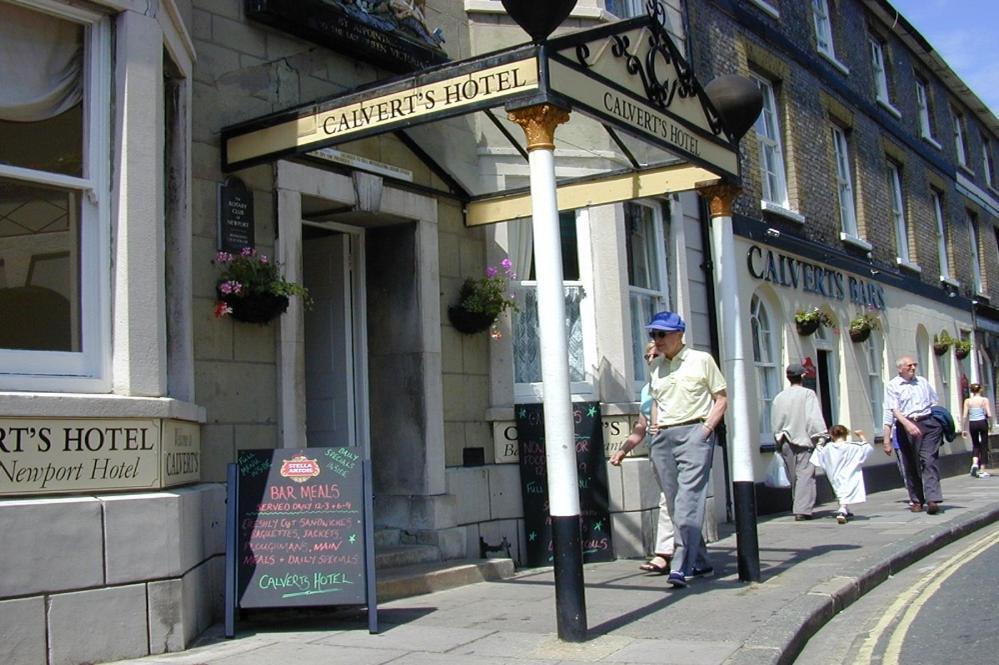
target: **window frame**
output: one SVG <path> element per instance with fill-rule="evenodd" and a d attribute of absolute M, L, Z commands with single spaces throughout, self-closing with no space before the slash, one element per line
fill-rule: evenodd
<path fill-rule="evenodd" d="M 812 0 L 812 5 L 813 23 L 816 42 L 816 51 L 836 61 L 833 30 L 828 4 L 828 0 Z"/>
<path fill-rule="evenodd" d="M 954 140 L 955 149 L 958 165 L 966 169 L 970 168 L 968 162 L 968 149 L 964 127 L 964 117 L 962 113 L 953 108 L 952 109 Z"/>
<path fill-rule="evenodd" d="M 946 226 L 944 218 L 943 192 L 931 187 L 931 198 L 936 224 L 936 229 L 938 256 L 940 271 L 940 281 L 948 281 L 953 279 L 951 272 L 949 257 L 947 247 Z"/>
<path fill-rule="evenodd" d="M 831 129 L 837 173 L 836 178 L 837 194 L 839 203 L 841 231 L 847 236 L 854 238 L 859 238 L 859 229 L 857 219 L 855 197 L 852 185 L 852 164 L 850 159 L 849 142 L 844 129 L 834 124 Z M 844 205 L 844 197 L 846 201 Z"/>
<path fill-rule="evenodd" d="M 934 126 L 932 110 L 932 101 L 930 95 L 929 82 L 917 74 L 915 81 L 917 108 L 917 112 L 919 120 L 921 137 L 939 148 L 940 147 L 935 138 L 934 133 Z"/>
<path fill-rule="evenodd" d="M 877 432 L 883 430 L 884 406 L 883 400 L 884 396 L 883 346 L 880 334 L 873 330 L 867 340 L 863 343 L 867 366 L 867 380 L 870 397 L 869 403 L 871 408 L 873 431 Z"/>
<path fill-rule="evenodd" d="M 110 187 L 111 112 L 113 55 L 111 17 L 82 7 L 58 4 L 47 0 L 19 0 L 18 4 L 29 10 L 43 13 L 81 25 L 84 29 L 83 66 L 83 127 L 81 137 L 84 152 L 82 176 L 77 177 L 0 164 L 0 177 L 74 191 L 80 200 L 79 241 L 80 326 L 81 350 L 76 352 L 0 349 L 0 390 L 40 390 L 58 392 L 108 392 L 111 384 L 110 293 L 111 192 Z"/>
<path fill-rule="evenodd" d="M 992 151 L 992 143 L 983 131 L 980 135 L 982 150 L 983 179 L 987 187 L 994 190 L 995 188 L 995 182 L 996 175 L 994 163 L 994 157 Z"/>
<path fill-rule="evenodd" d="M 763 202 L 790 210 L 787 173 L 784 161 L 780 111 L 773 81 L 754 73 L 752 77 L 763 94 L 763 107 L 755 125 L 760 157 L 761 194 Z M 776 163 L 776 168 L 770 170 L 766 156 L 768 147 L 773 153 Z M 771 184 L 768 175 L 771 171 L 775 175 L 775 184 L 779 190 L 777 197 L 771 190 Z M 771 128 L 768 123 L 768 115 L 772 120 L 774 136 L 769 136 Z M 765 130 L 765 134 L 759 133 L 761 127 Z"/>
<path fill-rule="evenodd" d="M 978 219 L 976 214 L 970 210 L 966 209 L 965 214 L 969 230 L 969 239 L 971 254 L 972 281 L 975 293 L 981 295 L 985 295 L 984 271 L 982 270 L 980 244 L 980 236 L 978 226 Z"/>
<path fill-rule="evenodd" d="M 773 326 L 774 319 L 766 300 L 757 292 L 752 295 L 750 303 L 750 320 L 753 360 L 757 394 L 760 406 L 759 433 L 761 443 L 772 442 L 772 401 L 781 390 L 779 367 L 782 350 L 781 346 L 780 329 Z M 770 356 L 770 362 L 760 358 L 758 353 L 763 344 L 759 330 L 765 330 L 768 343 L 766 349 Z M 764 321 L 769 327 L 763 327 Z M 760 316 L 761 311 L 764 316 Z"/>
<path fill-rule="evenodd" d="M 654 312 L 662 311 L 672 306 L 672 290 L 670 281 L 672 260 L 670 249 L 671 243 L 671 226 L 669 216 L 664 213 L 664 202 L 650 199 L 640 199 L 625 202 L 622 207 L 633 205 L 650 209 L 652 213 L 652 228 L 659 283 L 657 288 L 638 287 L 632 284 L 630 274 L 626 276 L 628 311 L 632 321 L 631 341 L 634 388 L 636 395 L 647 382 L 647 373 L 644 361 L 644 349 L 649 339 L 644 325 L 636 327 L 636 320 L 632 305 L 634 296 L 652 297 L 658 305 L 653 306 Z M 625 250 L 627 255 L 629 234 L 625 227 Z"/>
<path fill-rule="evenodd" d="M 904 192 L 902 180 L 901 167 L 889 158 L 888 163 L 888 173 L 891 221 L 896 237 L 896 243 L 897 261 L 901 264 L 912 264 L 909 250 L 909 233 L 905 215 Z"/>

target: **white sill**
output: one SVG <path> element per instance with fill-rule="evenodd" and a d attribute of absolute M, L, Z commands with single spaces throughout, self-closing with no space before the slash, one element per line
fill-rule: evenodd
<path fill-rule="evenodd" d="M 917 273 L 921 273 L 922 271 L 921 267 L 917 264 L 910 262 L 896 256 L 896 262 L 898 266 L 907 270 Z"/>
<path fill-rule="evenodd" d="M 974 177 L 975 173 L 969 165 L 965 164 L 959 164 L 957 167 L 967 175 Z"/>
<path fill-rule="evenodd" d="M 984 299 L 987 303 L 990 299 L 989 294 L 984 291 L 976 290 L 975 297 L 977 299 Z"/>
<path fill-rule="evenodd" d="M 804 216 L 797 212 L 786 208 L 775 203 L 764 200 L 761 200 L 760 205 L 762 210 L 785 218 L 800 224 L 804 224 L 806 220 Z"/>
<path fill-rule="evenodd" d="M 195 404 L 167 397 L 135 397 L 105 394 L 101 395 L 72 393 L 13 392 L 0 392 L 0 413 L 10 416 L 25 417 L 114 418 L 161 418 L 185 420 L 202 423 L 206 422 L 206 408 Z"/>
<path fill-rule="evenodd" d="M 922 139 L 938 150 L 942 150 L 942 145 L 937 142 L 932 136 L 926 135 L 922 135 Z"/>
<path fill-rule="evenodd" d="M 780 19 L 780 13 L 778 9 L 764 0 L 750 0 L 750 2 L 775 19 Z"/>
<path fill-rule="evenodd" d="M 958 280 L 950 276 L 940 275 L 940 282 L 955 288 L 959 288 L 961 284 Z"/>
<path fill-rule="evenodd" d="M 483 13 L 498 14 L 507 14 L 507 12 L 499 0 L 464 0 L 464 9 L 467 14 Z M 577 6 L 570 12 L 570 17 L 597 19 L 604 21 L 614 21 L 619 20 L 619 17 L 599 7 L 591 6 L 587 6 L 581 7 Z"/>
<path fill-rule="evenodd" d="M 877 100 L 877 104 L 887 111 L 897 119 L 901 119 L 902 115 L 900 111 L 889 101 L 885 99 L 879 97 Z"/>
<path fill-rule="evenodd" d="M 828 61 L 835 68 L 845 75 L 850 76 L 850 71 L 848 67 L 837 59 L 834 55 L 822 50 L 818 50 L 819 55 Z"/>
<path fill-rule="evenodd" d="M 869 252 L 873 249 L 873 245 L 862 239 L 854 235 L 841 232 L 840 235 L 840 240 L 847 244 L 857 247 Z"/>

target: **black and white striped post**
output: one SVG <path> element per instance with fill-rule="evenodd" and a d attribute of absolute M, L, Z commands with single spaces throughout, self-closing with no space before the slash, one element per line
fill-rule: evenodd
<path fill-rule="evenodd" d="M 722 367 L 728 383 L 730 399 L 726 422 L 730 447 L 737 542 L 737 557 L 739 577 L 741 581 L 760 581 L 760 569 L 752 449 L 750 409 L 746 379 L 750 370 L 745 356 L 748 346 L 744 339 L 732 218 L 732 205 L 741 190 L 737 186 L 720 184 L 697 189 L 699 194 L 709 203 L 712 252 L 715 263 L 714 276 L 719 299 L 717 320 L 723 347 Z M 733 140 L 738 141 L 754 123 L 762 107 L 762 97 L 757 85 L 750 80 L 739 76 L 722 76 L 705 85 L 705 91 Z"/>
<path fill-rule="evenodd" d="M 568 111 L 549 104 L 541 104 L 511 111 L 508 117 L 523 128 L 526 136 L 529 161 L 540 345 L 542 368 L 545 440 L 549 509 L 552 525 L 557 623 L 558 638 L 568 642 L 586 641 L 587 625 L 583 576 L 580 507 L 565 325 L 565 309 L 561 246 L 554 162 L 554 130 L 569 119 Z M 577 0 L 502 0 L 507 12 L 536 42 L 541 43 L 571 12 Z"/>

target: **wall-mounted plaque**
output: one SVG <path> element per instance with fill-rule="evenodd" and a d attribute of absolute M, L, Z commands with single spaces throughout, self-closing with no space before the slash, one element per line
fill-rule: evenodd
<path fill-rule="evenodd" d="M 218 250 L 233 253 L 238 253 L 246 247 L 254 248 L 254 219 L 252 194 L 241 180 L 235 177 L 230 177 L 219 187 L 218 236 Z"/>
<path fill-rule="evenodd" d="M 402 2 L 398 0 L 367 0 L 363 2 L 340 0 L 246 0 L 246 15 L 250 18 L 331 49 L 374 64 L 396 73 L 406 73 L 448 61 L 447 55 L 441 47 L 442 39 L 437 31 L 431 32 L 426 25 L 421 2 Z"/>

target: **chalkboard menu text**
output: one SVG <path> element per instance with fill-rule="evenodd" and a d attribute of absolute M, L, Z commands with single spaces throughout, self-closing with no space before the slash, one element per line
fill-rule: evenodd
<path fill-rule="evenodd" d="M 610 521 L 606 462 L 603 450 L 603 434 L 599 406 L 597 402 L 576 402 L 572 403 L 580 502 L 580 514 L 583 562 L 609 561 L 614 559 Z M 551 519 L 549 513 L 543 408 L 542 404 L 522 404 L 515 407 L 516 424 L 518 435 L 520 469 L 526 537 L 526 566 L 543 566 L 553 563 Z"/>
<path fill-rule="evenodd" d="M 239 451 L 236 465 L 230 465 L 230 475 L 235 477 L 235 514 L 231 513 L 226 554 L 234 577 L 231 602 L 227 606 L 243 608 L 351 605 L 368 605 L 370 620 L 375 607 L 371 526 L 365 515 L 370 513 L 369 470 L 358 449 L 343 447 Z"/>
<path fill-rule="evenodd" d="M 245 185 L 239 178 L 229 176 L 219 189 L 218 238 L 218 250 L 238 254 L 244 247 L 254 248 L 254 218 L 252 194 L 247 189 Z"/>

